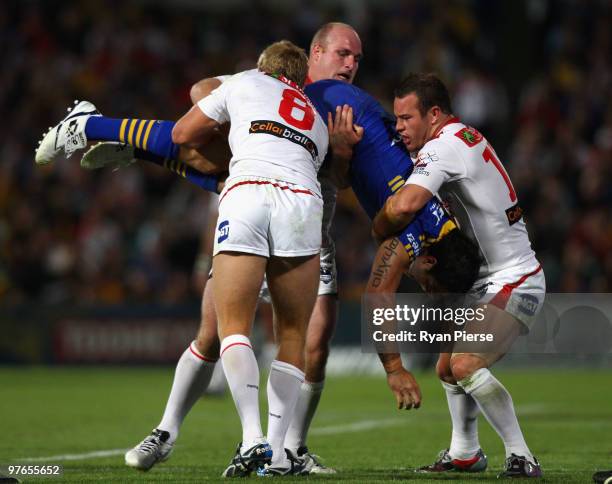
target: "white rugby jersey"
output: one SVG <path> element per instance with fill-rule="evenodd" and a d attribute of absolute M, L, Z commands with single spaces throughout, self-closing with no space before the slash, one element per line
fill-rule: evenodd
<path fill-rule="evenodd" d="M 220 123 L 231 122 L 228 141 L 233 155 L 229 166 L 230 178 L 238 176 L 250 176 L 267 177 L 301 185 L 321 196 L 317 173 L 327 152 L 328 144 L 328 132 L 325 124 L 308 98 L 296 84 L 284 78 L 276 78 L 256 70 L 249 70 L 237 74 L 226 80 L 208 96 L 199 101 L 198 105 L 205 115 Z"/>
<path fill-rule="evenodd" d="M 458 118 L 453 118 L 419 151 L 413 174 L 407 179 L 407 184 L 415 184 L 426 188 L 446 202 L 452 214 L 457 220 L 462 231 L 478 245 L 485 260 L 480 269 L 479 277 L 484 277 L 494 272 L 519 265 L 534 266 L 538 264 L 531 246 L 516 194 L 509 177 L 490 144 L 478 131 L 461 123 Z"/>

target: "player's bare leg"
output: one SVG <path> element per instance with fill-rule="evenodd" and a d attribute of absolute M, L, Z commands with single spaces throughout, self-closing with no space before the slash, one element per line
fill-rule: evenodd
<path fill-rule="evenodd" d="M 306 381 L 313 382 L 322 382 L 325 378 L 325 369 L 330 350 L 330 342 L 334 334 L 337 320 L 337 298 L 333 295 L 321 295 L 317 297 L 307 331 L 305 353 L 306 357 L 305 370 Z"/>
<path fill-rule="evenodd" d="M 212 285 L 221 343 L 220 353 L 223 366 L 243 427 L 243 448 L 248 448 L 263 440 L 263 434 L 261 430 L 258 398 L 259 382 L 259 371 L 249 338 L 259 292 L 262 283 L 267 261 L 265 257 L 231 252 L 224 252 L 216 255 L 213 260 L 213 273 Z"/>
<path fill-rule="evenodd" d="M 317 295 L 319 276 L 319 254 L 313 256 L 290 258 L 272 257 L 268 265 L 267 278 L 275 314 L 276 332 L 279 348 L 276 360 L 272 362 L 267 388 L 268 392 L 269 412 L 267 437 L 273 451 L 272 464 L 264 471 L 264 475 L 296 473 L 295 462 L 290 456 L 286 455 L 284 442 L 304 378 L 304 351 L 307 327 L 311 316 Z"/>
<path fill-rule="evenodd" d="M 152 433 L 136 446 L 125 454 L 126 465 L 142 470 L 147 470 L 157 463 L 164 461 L 170 457 L 174 443 L 178 437 L 182 422 L 193 406 L 206 390 L 209 384 L 217 361 L 219 357 L 219 342 L 217 328 L 216 315 L 212 298 L 212 285 L 209 280 L 204 289 L 202 301 L 201 320 L 197 336 L 181 356 L 177 364 L 172 386 L 161 422 Z"/>
<path fill-rule="evenodd" d="M 497 380 L 489 370 L 490 366 L 504 356 L 520 333 L 522 323 L 509 313 L 491 304 L 482 306 L 485 316 L 483 321 L 478 323 L 478 332 L 490 333 L 494 335 L 496 346 L 495 352 L 485 353 L 475 353 L 463 351 L 462 344 L 457 344 L 450 359 L 450 368 L 455 379 L 460 387 L 475 400 L 483 414 L 502 440 L 504 444 L 507 458 L 505 476 L 541 477 L 541 470 L 537 461 L 533 456 L 526 443 L 519 425 L 511 396 L 502 383 Z M 475 326 L 468 325 L 465 330 L 475 332 Z"/>

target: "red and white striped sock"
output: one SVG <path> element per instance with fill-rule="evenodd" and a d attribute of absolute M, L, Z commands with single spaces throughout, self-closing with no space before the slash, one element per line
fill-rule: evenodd
<path fill-rule="evenodd" d="M 182 422 L 195 403 L 199 399 L 210 383 L 216 361 L 206 358 L 198 352 L 194 341 L 184 352 L 177 363 L 173 382 L 164 413 L 161 421 L 157 428 L 168 431 L 170 435 L 170 442 L 174 442 L 177 438 Z"/>

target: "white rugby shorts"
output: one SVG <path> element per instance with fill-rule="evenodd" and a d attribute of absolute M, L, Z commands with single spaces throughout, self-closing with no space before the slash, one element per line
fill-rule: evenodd
<path fill-rule="evenodd" d="M 476 281 L 468 294 L 475 297 L 477 304 L 492 304 L 509 313 L 519 320 L 524 326 L 524 333 L 529 332 L 544 303 L 546 288 L 545 276 L 541 266 L 536 260 L 536 264 L 524 265 L 498 271 Z"/>
<path fill-rule="evenodd" d="M 321 197 L 305 187 L 269 178 L 244 176 L 232 178 L 219 196 L 219 212 L 214 242 L 213 256 L 220 252 L 229 251 L 254 254 L 266 257 L 297 257 L 318 254 L 321 248 L 321 232 L 323 205 Z"/>

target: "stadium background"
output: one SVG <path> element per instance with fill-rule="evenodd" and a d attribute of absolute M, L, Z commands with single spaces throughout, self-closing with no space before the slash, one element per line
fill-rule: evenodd
<path fill-rule="evenodd" d="M 199 317 L 201 278 L 193 273 L 213 197 L 158 167 L 141 165 L 115 171 L 86 172 L 79 167 L 77 157 L 44 168 L 33 165 L 34 148 L 43 131 L 60 118 L 73 99 L 90 99 L 105 115 L 176 120 L 188 107 L 190 84 L 205 77 L 251 68 L 262 46 L 285 37 L 307 48 L 313 33 L 324 21 L 341 20 L 354 25 L 363 40 L 364 56 L 355 82 L 390 107 L 392 87 L 409 71 L 436 71 L 450 87 L 456 114 L 488 136 L 510 174 L 525 212 L 532 243 L 544 267 L 549 292 L 610 292 L 612 285 L 612 187 L 610 180 L 612 145 L 611 2 L 567 0 L 472 1 L 240 1 L 50 1 L 5 1 L 0 11 L 0 111 L 3 122 L 0 163 L 0 362 L 6 385 L 5 415 L 17 415 L 18 397 L 28 379 L 16 364 L 99 363 L 173 363 L 192 337 Z M 375 371 L 352 345 L 359 342 L 359 300 L 374 252 L 365 216 L 349 192 L 342 193 L 333 227 L 337 246 L 341 309 L 336 341 L 345 352 L 332 365 L 339 372 Z M 169 367 L 146 378 L 161 388 L 156 409 L 162 404 L 171 373 Z M 611 357 L 577 355 L 568 363 L 609 368 Z M 62 387 L 69 391 L 91 376 L 85 371 Z M 116 368 L 97 374 L 103 386 L 118 374 Z M 45 369 L 33 369 L 33 382 L 50 378 Z M 6 456 L 23 456 L 15 439 Z M 553 359 L 539 358 L 537 364 L 551 365 Z M 609 369 L 599 375 L 609 383 Z"/>

